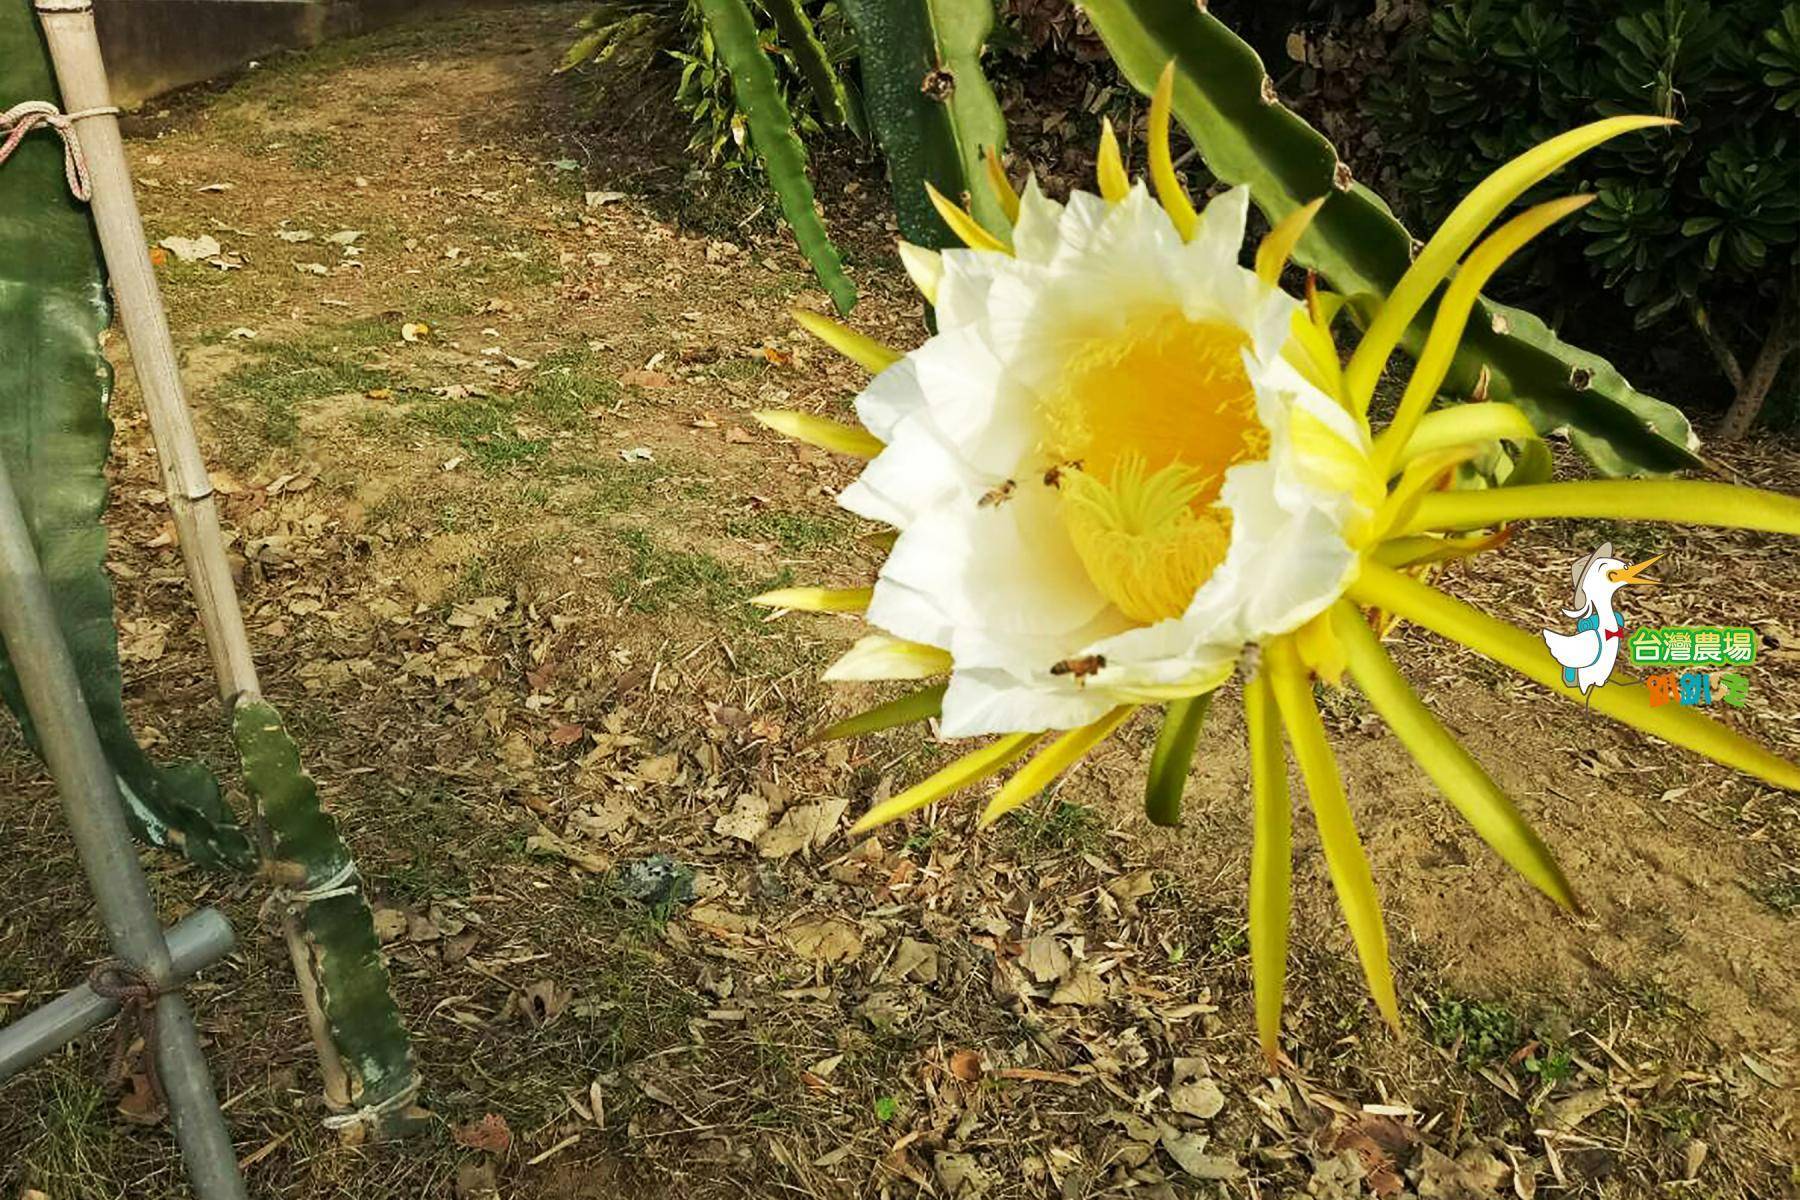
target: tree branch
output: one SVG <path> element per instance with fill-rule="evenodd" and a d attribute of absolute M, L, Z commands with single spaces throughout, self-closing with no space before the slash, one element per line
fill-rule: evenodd
<path fill-rule="evenodd" d="M 1703 307 L 1696 301 L 1689 304 L 1690 315 L 1694 325 L 1734 389 L 1740 389 L 1744 382 L 1744 374 L 1738 358 L 1723 338 L 1713 327 Z"/>

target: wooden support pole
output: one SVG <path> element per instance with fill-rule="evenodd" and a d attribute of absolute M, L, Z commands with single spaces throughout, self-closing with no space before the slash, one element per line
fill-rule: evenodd
<path fill-rule="evenodd" d="M 75 127 L 92 183 L 91 208 L 159 459 L 164 485 L 218 681 L 228 712 L 240 697 L 260 690 L 217 515 L 212 484 L 196 438 L 160 293 L 151 263 L 116 115 L 102 111 L 81 119 Z M 112 104 L 95 31 L 91 0 L 38 0 L 37 7 L 66 111 L 108 110 Z"/>
<path fill-rule="evenodd" d="M 261 694 L 215 503 L 214 493 L 182 386 L 178 362 L 135 199 L 130 172 L 96 34 L 91 0 L 37 0 L 36 4 L 66 112 L 89 112 L 75 127 L 91 180 L 91 208 L 156 450 L 186 569 L 226 710 Z M 292 910 L 283 908 L 282 926 L 324 1079 L 326 1103 L 341 1110 L 352 1102 L 349 1077 L 330 1033 L 310 948 Z M 274 844 L 261 811 L 253 813 L 253 827 L 266 861 Z"/>

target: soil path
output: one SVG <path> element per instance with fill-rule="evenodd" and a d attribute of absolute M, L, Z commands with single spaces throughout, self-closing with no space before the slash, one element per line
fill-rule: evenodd
<path fill-rule="evenodd" d="M 1692 1174 L 1696 1196 L 1771 1196 L 1791 1188 L 1800 1019 L 1800 807 L 1781 795 L 1581 713 L 1415 631 L 1400 635 L 1402 665 L 1557 848 L 1588 909 L 1565 917 L 1498 865 L 1359 702 L 1331 694 L 1327 713 L 1389 917 L 1411 1021 L 1403 1039 L 1383 1031 L 1366 1002 L 1304 814 L 1298 814 L 1288 1070 L 1268 1079 L 1248 1031 L 1245 771 L 1234 697 L 1218 704 L 1180 832 L 1153 831 L 1136 817 L 1147 721 L 1024 817 L 976 838 L 969 803 L 856 846 L 838 831 L 853 813 L 944 757 L 918 733 L 809 749 L 805 731 L 868 700 L 814 682 L 857 629 L 840 618 L 765 618 L 742 600 L 777 581 L 859 583 L 876 562 L 859 526 L 830 506 L 846 466 L 767 436 L 747 415 L 759 405 L 840 410 L 862 377 L 798 336 L 784 310 L 825 301 L 757 201 L 697 197 L 684 179 L 683 132 L 643 114 L 607 130 L 577 116 L 583 86 L 547 75 L 576 12 L 552 5 L 479 11 L 283 59 L 134 121 L 132 150 L 152 237 L 217 238 L 213 261 L 166 260 L 160 271 L 234 539 L 259 662 L 385 908 L 393 968 L 442 1129 L 406 1148 L 342 1147 L 325 1131 L 303 1025 L 256 889 L 150 858 L 168 912 L 221 903 L 244 945 L 195 995 L 256 1193 L 283 1197 L 615 1197 L 1263 1195 L 1416 1195 L 1651 1194 Z M 1800 577 L 1790 543 L 1553 522 L 1447 585 L 1529 629 L 1553 620 L 1568 560 L 1608 537 L 1629 555 L 1668 552 L 1667 587 L 1631 613 L 1633 622 L 1752 625 L 1766 637 L 1741 725 L 1800 753 Z M 121 360 L 113 543 L 131 709 L 158 752 L 229 761 L 128 371 Z M 183 1196 L 166 1132 L 124 1126 L 98 1086 L 104 1046 L 61 1056 L 0 1090 L 0 1196 Z M 100 952 L 43 780 L 8 728 L 0 768 L 0 823 L 15 846 L 0 864 L 0 1018 L 40 1002 Z M 828 164 L 825 203 L 864 293 L 857 325 L 903 345 L 917 342 L 920 314 L 892 263 L 877 179 Z M 1793 490 L 1800 450 L 1789 443 L 1731 459 L 1740 475 Z M 692 868 L 691 892 L 647 905 L 633 888 L 657 853 Z M 503 1155 L 458 1144 L 489 1113 L 512 1130 Z"/>

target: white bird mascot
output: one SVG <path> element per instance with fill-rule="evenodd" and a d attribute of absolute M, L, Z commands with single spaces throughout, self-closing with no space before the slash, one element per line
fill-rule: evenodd
<path fill-rule="evenodd" d="M 1546 629 L 1541 632 L 1553 658 L 1563 667 L 1563 679 L 1566 685 L 1578 687 L 1584 696 L 1611 676 L 1623 638 L 1622 619 L 1613 606 L 1614 595 L 1625 585 L 1653 585 L 1656 581 L 1640 575 L 1663 556 L 1659 555 L 1629 567 L 1614 556 L 1610 541 L 1573 566 L 1574 606 L 1564 610 L 1566 616 L 1578 618 L 1575 634 L 1567 635 Z"/>

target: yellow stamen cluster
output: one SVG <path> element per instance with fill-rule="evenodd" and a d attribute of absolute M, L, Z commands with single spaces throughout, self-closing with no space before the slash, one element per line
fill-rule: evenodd
<path fill-rule="evenodd" d="M 1236 326 L 1189 319 L 1173 309 L 1132 320 L 1121 330 L 1097 336 L 1068 360 L 1057 392 L 1044 404 L 1045 457 L 1063 488 L 1065 522 L 1093 583 L 1131 619 L 1147 623 L 1179 615 L 1224 556 L 1229 540 L 1229 513 L 1215 504 L 1226 472 L 1234 464 L 1266 458 L 1270 439 L 1255 415 L 1255 397 L 1241 357 L 1248 340 Z"/>

